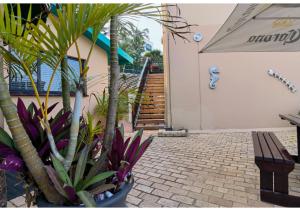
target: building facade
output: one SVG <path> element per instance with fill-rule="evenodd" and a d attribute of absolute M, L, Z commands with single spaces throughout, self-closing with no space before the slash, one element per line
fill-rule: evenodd
<path fill-rule="evenodd" d="M 165 119 L 168 126 L 177 129 L 183 128 L 191 130 L 222 129 L 237 129 L 283 127 L 290 125 L 286 122 L 281 120 L 278 115 L 282 113 L 290 113 L 297 114 L 300 110 L 300 60 L 300 52 L 246 53 L 198 53 L 205 46 L 226 20 L 234 8 L 235 4 L 180 4 L 181 16 L 187 20 L 189 24 L 198 24 L 191 28 L 192 33 L 188 37 L 189 43 L 177 38 L 175 42 L 169 32 L 165 31 L 163 35 L 164 55 L 164 71 L 166 106 Z M 293 93 L 279 80 L 267 74 L 269 69 L 274 70 L 293 83 L 298 90 Z M 195 41 L 193 36 L 199 32 L 203 37 L 201 41 Z M 214 89 L 210 88 L 211 76 L 214 81 L 218 77 Z M 209 71 L 216 67 L 219 72 L 212 76 Z"/>

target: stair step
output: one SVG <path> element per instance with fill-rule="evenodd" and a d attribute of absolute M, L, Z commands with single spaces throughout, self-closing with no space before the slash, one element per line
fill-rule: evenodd
<path fill-rule="evenodd" d="M 163 100 L 159 101 L 157 100 L 155 101 L 146 101 L 142 102 L 142 105 L 147 106 L 151 106 L 154 105 L 152 106 L 157 105 L 165 105 L 165 101 Z"/>
<path fill-rule="evenodd" d="M 157 130 L 165 128 L 165 126 L 163 125 L 138 125 L 134 128 L 137 130 L 141 129 L 148 130 Z"/>
<path fill-rule="evenodd" d="M 148 77 L 147 81 L 147 85 L 149 83 L 155 83 L 153 84 L 158 83 L 159 84 L 164 83 L 164 79 L 150 79 L 152 78 L 149 79 Z"/>
<path fill-rule="evenodd" d="M 153 83 L 164 83 L 164 79 L 160 78 L 148 78 L 147 80 L 147 84 L 148 82 Z"/>
<path fill-rule="evenodd" d="M 161 105 L 143 105 L 142 104 L 141 109 L 165 109 L 165 105 L 163 104 L 159 104 Z"/>
<path fill-rule="evenodd" d="M 146 86 L 147 87 L 151 88 L 149 87 L 154 88 L 159 87 L 160 88 L 164 88 L 164 84 L 154 84 L 156 83 L 152 84 L 147 83 Z"/>
<path fill-rule="evenodd" d="M 166 110 L 162 109 L 141 109 L 140 114 L 164 114 L 164 111 Z"/>
<path fill-rule="evenodd" d="M 137 124 L 159 124 L 164 123 L 164 119 L 139 119 L 137 122 Z"/>
<path fill-rule="evenodd" d="M 149 74 L 146 76 L 150 78 L 154 78 L 158 77 L 163 78 L 164 76 L 164 74 L 160 74 L 162 73 L 158 74 Z"/>
<path fill-rule="evenodd" d="M 164 118 L 164 114 L 140 114 L 139 117 L 139 119 L 163 119 Z"/>
<path fill-rule="evenodd" d="M 162 88 L 153 88 L 155 89 L 151 88 L 147 88 L 146 87 L 145 92 L 164 92 L 164 89 Z"/>

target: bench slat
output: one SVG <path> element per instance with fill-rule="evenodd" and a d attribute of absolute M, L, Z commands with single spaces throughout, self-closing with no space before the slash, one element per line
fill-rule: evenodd
<path fill-rule="evenodd" d="M 259 143 L 258 135 L 257 132 L 252 132 L 252 136 L 254 149 L 255 159 L 258 160 L 263 160 L 263 157 L 261 147 Z"/>
<path fill-rule="evenodd" d="M 286 160 L 284 156 L 282 155 L 277 146 L 274 142 L 278 141 L 269 135 L 271 135 L 271 133 L 269 132 L 264 132 L 263 135 L 269 147 L 270 151 L 271 152 L 275 163 L 285 163 L 285 159 Z"/>
<path fill-rule="evenodd" d="M 295 162 L 294 161 L 287 150 L 286 149 L 275 135 L 274 133 L 270 133 L 271 138 L 275 141 L 274 142 L 284 158 L 285 162 L 285 163 L 289 164 L 294 165 Z"/>
<path fill-rule="evenodd" d="M 260 142 L 261 148 L 262 149 L 263 159 L 264 161 L 273 162 L 274 158 L 273 160 L 273 156 L 269 148 L 269 146 L 268 146 L 263 134 L 263 132 L 258 132 L 258 137 Z"/>

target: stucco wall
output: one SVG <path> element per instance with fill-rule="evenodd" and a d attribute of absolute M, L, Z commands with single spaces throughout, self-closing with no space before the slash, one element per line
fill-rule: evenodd
<path fill-rule="evenodd" d="M 166 92 L 168 92 L 167 120 L 173 128 L 185 128 L 193 130 L 206 129 L 245 128 L 263 128 L 289 126 L 287 122 L 280 120 L 278 113 L 297 113 L 300 109 L 300 71 L 298 71 L 300 64 L 300 53 L 236 53 L 198 54 L 198 52 L 213 36 L 234 8 L 235 4 L 183 4 L 178 6 L 180 6 L 182 16 L 187 19 L 190 24 L 199 24 L 191 29 L 194 32 L 201 32 L 205 38 L 198 44 L 192 38 L 193 34 L 189 36 L 190 42 L 185 42 L 177 38 L 175 43 L 168 33 L 164 33 L 164 52 L 169 64 L 166 67 L 165 75 L 168 85 Z M 269 76 L 266 71 L 271 68 L 276 70 L 296 85 L 299 90 L 294 95 L 279 81 Z M 209 88 L 209 81 L 210 77 L 208 69 L 215 64 L 220 70 L 220 79 L 217 83 L 217 87 L 214 91 Z"/>

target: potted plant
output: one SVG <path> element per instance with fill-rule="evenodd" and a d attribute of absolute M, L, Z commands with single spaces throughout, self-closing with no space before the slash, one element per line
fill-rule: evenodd
<path fill-rule="evenodd" d="M 91 170 L 94 162 L 99 158 L 103 134 L 99 124 L 93 125 L 93 117 L 88 113 L 86 118 L 82 117 L 80 127 L 79 140 L 74 160 L 69 172 L 67 172 L 60 161 L 51 155 L 51 151 L 45 129 L 42 128 L 42 124 L 37 120 L 42 117 L 41 111 L 33 102 L 26 108 L 20 97 L 17 104 L 18 114 L 25 130 L 36 149 L 40 157 L 45 164 L 45 168 L 51 181 L 56 189 L 65 199 L 65 205 L 81 205 L 79 198 L 86 206 L 124 206 L 126 197 L 133 185 L 132 168 L 141 157 L 152 141 L 152 136 L 141 143 L 142 130 L 138 132 L 132 139 L 128 138 L 124 140 L 124 127 L 115 128 L 115 135 L 112 144 L 112 149 L 109 158 L 109 166 L 107 171 L 94 176 Z M 0 155 L 1 159 L 0 168 L 7 171 L 17 172 L 23 179 L 27 185 L 26 196 L 28 206 L 36 202 L 35 196 L 39 193 L 31 193 L 30 190 L 34 187 L 34 182 L 19 152 L 16 148 L 12 139 L 6 131 L 0 128 Z M 63 151 L 69 142 L 70 121 L 69 120 L 71 112 L 64 113 L 62 109 L 52 118 L 50 123 L 58 151 Z M 39 197 L 37 202 L 39 206 L 54 206 L 54 204 L 47 202 L 43 197 Z M 56 103 L 48 108 L 48 116 L 59 103 Z M 102 183 L 93 187 L 94 184 L 100 182 Z M 92 202 L 95 200 L 96 204 Z"/>
<path fill-rule="evenodd" d="M 24 173 L 24 181 L 29 181 L 47 202 L 55 206 L 69 205 L 74 206 L 97 206 L 97 202 L 106 197 L 113 202 L 112 193 L 116 197 L 127 190 L 126 183 L 130 189 L 133 180 L 131 172 L 133 166 L 142 155 L 152 141 L 151 137 L 141 143 L 142 131 L 138 132 L 132 140 L 128 139 L 124 140 L 124 134 L 123 129 L 115 129 L 116 111 L 118 100 L 118 85 L 119 71 L 117 51 L 117 34 L 116 27 L 119 15 L 148 15 L 170 29 L 172 33 L 181 36 L 185 31 L 176 32 L 176 29 L 184 29 L 190 26 L 183 21 L 176 21 L 176 23 L 183 23 L 183 26 L 173 26 L 170 20 L 160 19 L 158 14 L 164 14 L 155 6 L 139 4 L 82 4 L 52 5 L 53 12 L 48 14 L 48 18 L 52 23 L 51 27 L 42 19 L 38 20 L 36 26 L 31 20 L 30 8 L 25 24 L 21 14 L 21 6 L 17 5 L 16 14 L 5 3 L 0 13 L 0 37 L 13 51 L 0 46 L 0 53 L 3 57 L 5 62 L 11 64 L 9 71 L 24 71 L 30 80 L 38 105 L 31 104 L 27 109 L 19 100 L 17 113 L 11 100 L 5 79 L 0 76 L 0 106 L 7 121 L 11 136 L 2 131 L 3 139 L 1 147 L 1 168 Z M 43 104 L 32 75 L 35 67 L 35 61 L 39 59 L 53 69 L 51 78 L 53 78 L 71 46 L 75 46 L 80 61 L 80 49 L 76 41 L 92 26 L 92 41 L 87 60 L 84 65 L 80 65 L 80 76 L 73 78 L 75 86 L 75 100 L 72 112 L 65 109 L 53 118 L 49 116 L 51 109 L 49 105 L 49 94 L 53 79 L 48 85 L 44 103 Z M 94 124 L 91 114 L 83 118 L 82 111 L 83 86 L 89 67 L 89 60 L 101 29 L 110 20 L 111 28 L 111 41 L 109 103 L 104 136 L 102 136 L 98 124 Z M 65 129 L 56 135 L 54 128 L 58 121 Z M 167 14 L 162 16 L 172 19 L 178 17 Z M 71 68 L 65 67 L 68 72 L 72 74 Z M 101 153 L 96 153 L 98 149 Z"/>

